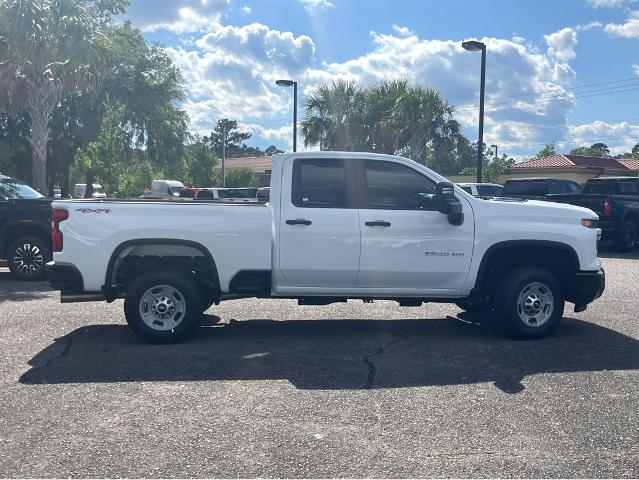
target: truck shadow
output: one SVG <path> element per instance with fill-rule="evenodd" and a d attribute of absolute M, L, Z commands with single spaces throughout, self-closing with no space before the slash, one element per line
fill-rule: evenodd
<path fill-rule="evenodd" d="M 52 291 L 44 281 L 40 282 L 29 282 L 17 280 L 8 270 L 0 270 L 0 303 L 9 302 L 37 300 L 50 295 Z"/>
<path fill-rule="evenodd" d="M 526 376 L 545 373 L 588 372 L 639 369 L 639 343 L 634 339 L 604 327 L 574 319 L 566 318 L 555 336 L 539 341 L 514 341 L 502 336 L 491 327 L 465 319 L 449 318 L 434 320 L 298 320 L 294 321 L 248 320 L 202 327 L 191 341 L 175 345 L 148 345 L 139 341 L 125 325 L 96 325 L 80 328 L 57 340 L 30 360 L 31 369 L 21 376 L 20 382 L 30 384 L 157 381 L 288 380 L 299 389 L 374 389 L 491 382 L 506 393 L 519 393 L 525 388 L 522 382 Z"/>

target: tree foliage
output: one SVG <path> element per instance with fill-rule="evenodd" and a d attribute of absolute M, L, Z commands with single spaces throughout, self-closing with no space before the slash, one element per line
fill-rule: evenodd
<path fill-rule="evenodd" d="M 589 147 L 583 146 L 577 147 L 571 150 L 570 153 L 572 155 L 591 156 L 598 157 L 610 157 L 610 149 L 606 144 L 602 143 L 595 143 Z"/>
<path fill-rule="evenodd" d="M 556 155 L 555 143 L 553 142 L 545 145 L 543 149 L 539 151 L 536 155 L 536 158 L 544 158 L 549 156 Z"/>
<path fill-rule="evenodd" d="M 258 179 L 249 167 L 236 167 L 234 168 L 229 168 L 225 170 L 226 187 L 229 188 L 254 187 L 258 184 Z"/>
<path fill-rule="evenodd" d="M 0 5 L 0 110 L 11 114 L 28 113 L 30 128 L 27 138 L 32 149 L 32 180 L 37 189 L 47 191 L 47 152 L 53 111 L 67 94 L 94 95 L 99 89 L 99 76 L 96 69 L 104 44 L 103 30 L 109 23 L 113 14 L 123 12 L 126 4 L 125 0 L 1 0 Z"/>

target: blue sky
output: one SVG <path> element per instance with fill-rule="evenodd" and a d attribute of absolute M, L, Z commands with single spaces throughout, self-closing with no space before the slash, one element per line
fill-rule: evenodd
<path fill-rule="evenodd" d="M 488 45 L 485 141 L 518 158 L 536 153 L 545 143 L 555 141 L 560 151 L 567 151 L 577 145 L 605 141 L 615 154 L 628 151 L 639 139 L 639 0 L 471 0 L 252 0 L 132 0 L 126 17 L 143 30 L 148 40 L 164 42 L 174 60 L 183 70 L 188 97 L 183 106 L 190 115 L 192 130 L 207 133 L 218 118 L 226 117 L 238 120 L 255 134 L 249 143 L 260 146 L 277 145 L 285 149 L 291 149 L 291 91 L 273 86 L 276 78 L 293 78 L 300 83 L 300 100 L 317 85 L 341 78 L 355 81 L 364 86 L 386 79 L 405 78 L 412 82 L 439 89 L 457 109 L 456 116 L 470 140 L 476 139 L 480 56 L 460 49 L 462 39 L 480 39 Z"/>

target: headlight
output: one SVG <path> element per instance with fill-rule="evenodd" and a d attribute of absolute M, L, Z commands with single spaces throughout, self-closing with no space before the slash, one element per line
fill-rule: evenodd
<path fill-rule="evenodd" d="M 599 222 L 598 220 L 594 219 L 582 219 L 581 221 L 581 225 L 588 228 L 598 228 Z"/>

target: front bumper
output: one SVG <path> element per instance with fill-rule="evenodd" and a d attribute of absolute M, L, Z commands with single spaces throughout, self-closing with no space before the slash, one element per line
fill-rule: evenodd
<path fill-rule="evenodd" d="M 577 307 L 585 306 L 598 298 L 602 295 L 605 288 L 605 273 L 603 269 L 598 270 L 600 271 L 590 272 L 578 272 L 575 277 L 575 287 L 573 297 L 571 300 L 575 305 Z"/>
<path fill-rule="evenodd" d="M 83 279 L 81 274 L 75 266 L 66 264 L 59 264 L 54 261 L 46 263 L 45 267 L 47 275 L 47 282 L 52 289 L 61 291 L 62 292 L 81 292 L 84 290 Z"/>

